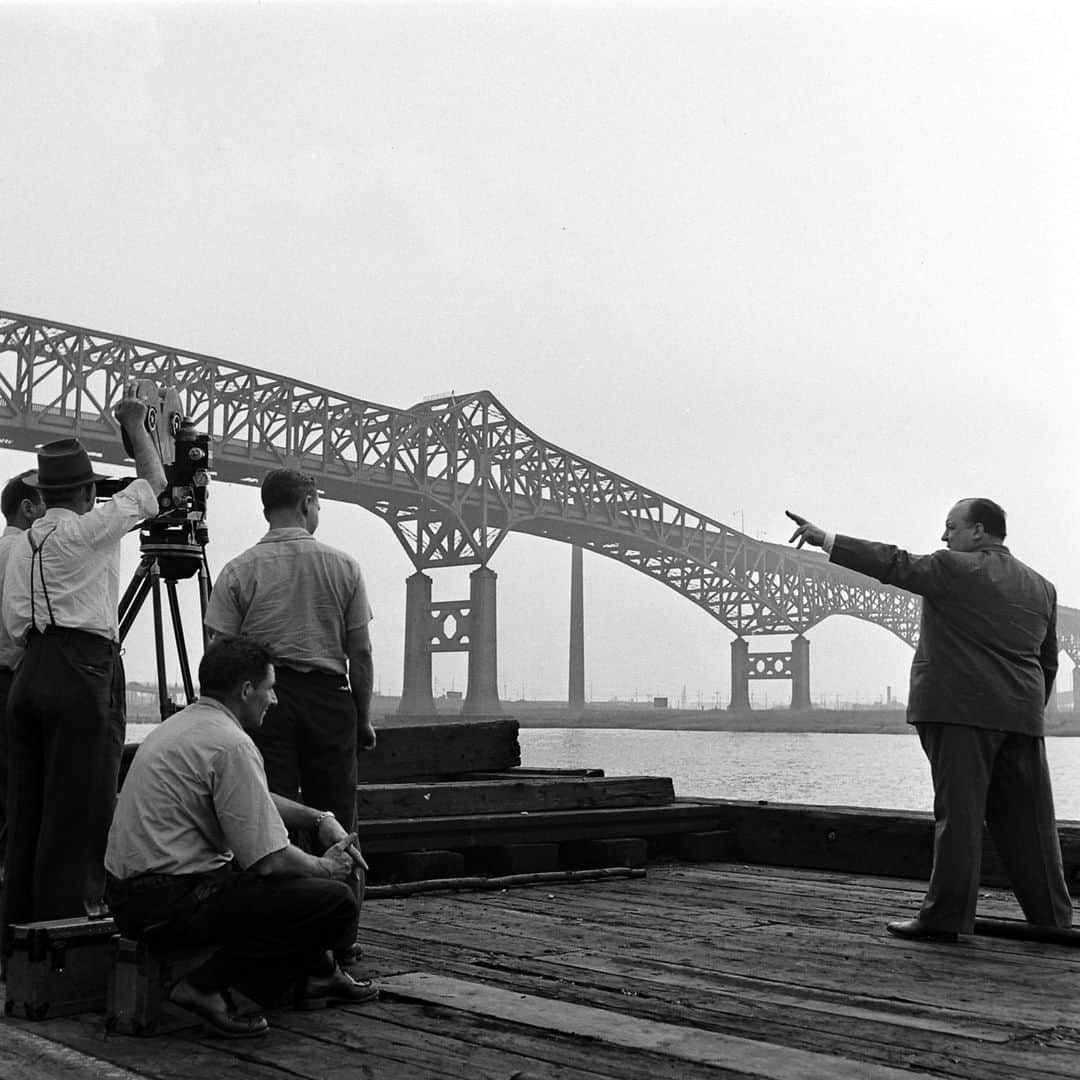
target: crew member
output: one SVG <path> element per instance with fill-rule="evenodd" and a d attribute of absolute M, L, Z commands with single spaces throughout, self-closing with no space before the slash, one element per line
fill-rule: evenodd
<path fill-rule="evenodd" d="M 34 471 L 26 470 L 8 481 L 0 494 L 0 512 L 7 524 L 0 538 L 0 606 L 2 606 L 2 587 L 4 574 L 14 541 L 39 517 L 45 513 L 44 500 L 38 490 L 25 484 L 24 479 Z M 15 669 L 22 655 L 22 647 L 9 636 L 0 619 L 0 883 L 3 877 L 3 867 L 7 845 L 7 816 L 6 812 L 8 755 L 7 750 L 6 717 L 7 701 Z"/>
<path fill-rule="evenodd" d="M 358 982 L 337 967 L 330 951 L 357 919 L 357 902 L 346 881 L 357 881 L 362 892 L 364 862 L 355 841 L 329 812 L 312 809 L 269 793 L 261 758 L 251 736 L 275 700 L 274 673 L 267 650 L 249 638 L 224 636 L 209 644 L 198 669 L 201 698 L 153 730 L 139 747 L 119 797 L 107 847 L 108 901 L 122 933 L 168 946 L 220 945 L 208 961 L 175 986 L 170 1000 L 197 1015 L 220 1034 L 233 1037 L 260 1035 L 268 1029 L 263 1015 L 238 1014 L 230 990 L 239 989 L 265 1007 L 275 1003 L 292 984 L 299 1008 L 321 1007 L 333 1001 L 362 1003 L 378 996 L 370 981 Z M 319 858 L 289 844 L 286 827 L 313 831 L 327 849 Z"/>
<path fill-rule="evenodd" d="M 370 716 L 373 662 L 368 625 L 372 616 L 360 567 L 354 558 L 314 539 L 321 506 L 314 478 L 289 468 L 268 472 L 261 485 L 261 498 L 269 530 L 258 542 L 225 565 L 213 589 L 204 621 L 211 634 L 244 634 L 268 648 L 276 670 L 277 705 L 269 710 L 264 725 L 252 734 L 262 754 L 271 791 L 307 805 L 330 809 L 349 832 L 356 828 L 357 751 L 374 747 L 376 737 Z M 357 953 L 355 936 L 338 951 L 339 963 L 352 963 Z"/>
<path fill-rule="evenodd" d="M 912 664 L 907 716 L 916 729 L 931 767 L 934 792 L 934 857 L 928 891 L 917 917 L 888 923 L 887 931 L 902 938 L 947 941 L 973 932 L 980 875 L 984 818 L 1028 922 L 1059 928 L 1071 925 L 1072 905 L 1065 880 L 1044 743 L 1044 714 L 1057 670 L 1056 593 L 1052 584 L 1014 557 L 1005 545 L 1005 511 L 989 498 L 960 500 L 948 513 L 942 538 L 947 549 L 918 557 L 893 546 L 828 533 L 794 513 L 787 514 L 798 526 L 791 540 L 824 548 L 832 562 L 923 596 L 919 641 Z"/>
<path fill-rule="evenodd" d="M 47 510 L 12 548 L 4 580 L 2 617 L 9 636 L 27 645 L 10 690 L 8 710 L 9 762 L 9 842 L 3 925 L 97 913 L 101 907 L 104 884 L 103 854 L 114 803 L 125 728 L 125 679 L 119 652 L 118 615 L 120 538 L 158 510 L 157 496 L 165 487 L 164 467 L 146 425 L 147 408 L 130 387 L 114 410 L 134 457 L 137 479 L 103 503 L 96 503 L 96 476 L 85 448 L 74 437 L 45 444 L 37 455 L 38 468 L 23 481 L 43 494 Z"/>

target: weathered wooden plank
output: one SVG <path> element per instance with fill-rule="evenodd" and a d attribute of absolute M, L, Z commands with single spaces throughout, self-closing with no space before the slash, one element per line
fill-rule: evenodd
<path fill-rule="evenodd" d="M 716 819 L 711 806 L 677 801 L 667 805 L 610 809 L 552 810 L 526 814 L 481 814 L 439 817 L 408 817 L 360 821 L 357 829 L 365 852 L 416 850 L 431 848 L 459 850 L 475 846 L 495 846 L 508 843 L 530 842 L 538 838 L 548 842 L 658 835 L 688 831 L 709 831 Z"/>
<path fill-rule="evenodd" d="M 357 793 L 357 816 L 365 821 L 389 818 L 414 818 L 480 814 L 535 813 L 544 811 L 664 805 L 672 803 L 675 797 L 672 782 L 669 778 L 632 777 L 610 778 L 573 777 L 569 778 L 524 777 L 511 779 L 441 781 L 428 783 L 361 784 Z"/>
<path fill-rule="evenodd" d="M 555 986 L 561 999 L 606 1010 L 754 1038 L 765 1042 L 894 1064 L 900 1061 L 933 1074 L 979 1080 L 1074 1080 L 1076 1055 L 1080 1046 L 1049 1028 L 1030 1029 L 1003 1021 L 1003 1030 L 1010 1030 L 1014 1040 L 1005 1044 L 938 1033 L 917 1027 L 884 1026 L 874 1021 L 860 1021 L 856 1016 L 832 1015 L 826 1010 L 811 1011 L 785 1006 L 776 1009 L 745 994 L 711 991 L 707 984 L 702 989 L 652 981 L 648 975 L 611 976 L 600 970 L 572 972 L 557 967 L 548 955 L 501 965 L 499 959 L 488 954 L 471 963 L 460 951 L 441 956 L 435 943 L 428 959 L 440 971 L 468 981 L 489 983 L 514 992 L 549 996 Z M 883 1008 L 906 1008 L 905 1004 L 882 997 L 876 1002 Z"/>
<path fill-rule="evenodd" d="M 312 1014 L 275 1013 L 272 1023 L 294 1033 L 304 1041 L 298 1045 L 309 1054 L 308 1069 L 316 1062 L 325 1069 L 332 1064 L 320 1048 L 317 1056 L 311 1055 L 312 1043 L 332 1045 L 354 1062 L 377 1060 L 380 1066 L 370 1075 L 385 1080 L 384 1062 L 414 1071 L 400 1074 L 410 1080 L 426 1077 L 491 1077 L 506 1078 L 522 1073 L 550 1080 L 602 1080 L 623 1075 L 611 1071 L 608 1063 L 597 1063 L 588 1045 L 565 1043 L 556 1053 L 546 1039 L 516 1030 L 490 1031 L 488 1039 L 478 1040 L 476 1026 L 458 1011 L 441 1026 L 431 1024 L 428 1006 L 400 1001 L 354 1009 L 332 1009 Z M 319 1080 L 330 1070 L 311 1074 Z M 641 1080 L 654 1080 L 647 1073 L 640 1073 Z M 423 1030 L 423 1037 L 418 1037 L 417 1026 Z M 280 1063 L 291 1068 L 290 1059 Z M 342 1080 L 355 1074 L 346 1071 Z"/>
<path fill-rule="evenodd" d="M 668 1023 L 663 1023 L 552 999 L 516 993 L 463 980 L 422 973 L 394 976 L 382 983 L 385 994 L 443 1005 L 544 1030 L 552 1030 L 625 1048 L 655 1051 L 678 1060 L 734 1068 L 760 1080 L 931 1080 L 931 1074 L 893 1068 L 866 1061 L 856 1061 Z"/>
<path fill-rule="evenodd" d="M 249 1061 L 239 1044 L 218 1039 L 204 1046 L 190 1038 L 199 1029 L 194 1025 L 173 1034 L 149 1039 L 106 1035 L 102 1016 L 98 1013 L 43 1021 L 34 1025 L 35 1032 L 39 1030 L 47 1037 L 98 1062 L 98 1071 L 87 1075 L 87 1080 L 110 1080 L 110 1070 L 117 1069 L 117 1080 L 126 1080 L 124 1070 L 156 1080 L 190 1080 L 194 1077 L 212 1078 L 226 1075 L 232 1080 L 283 1080 L 279 1069 Z M 5 1039 L 9 1021 L 3 1021 Z"/>
<path fill-rule="evenodd" d="M 106 1065 L 99 1059 L 21 1028 L 10 1020 L 4 1020 L 0 1047 L 0 1076 L 7 1080 L 143 1080 L 145 1073 L 138 1073 L 114 1064 Z"/>
<path fill-rule="evenodd" d="M 456 775 L 479 770 L 505 770 L 521 764 L 517 721 L 504 719 L 387 727 L 380 729 L 376 747 L 358 756 L 360 784 L 404 779 Z"/>

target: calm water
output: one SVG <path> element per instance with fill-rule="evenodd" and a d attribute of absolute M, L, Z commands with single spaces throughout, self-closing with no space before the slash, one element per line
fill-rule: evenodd
<path fill-rule="evenodd" d="M 919 810 L 931 810 L 932 796 L 929 770 L 916 735 L 733 732 L 678 732 L 611 729 L 555 729 L 521 728 L 519 735 L 523 766 L 563 768 L 601 768 L 608 776 L 647 775 L 672 777 L 677 795 Z M 1080 738 L 1050 737 L 1047 742 L 1058 819 L 1080 821 Z M 126 736 L 131 741 L 139 741 L 154 725 L 129 724 Z"/>
<path fill-rule="evenodd" d="M 523 765 L 535 767 L 601 767 L 607 775 L 648 775 L 672 777 L 677 795 L 919 810 L 932 809 L 930 772 L 916 735 L 731 732 L 670 732 L 666 731 L 522 728 L 519 733 Z M 1080 738 L 1050 737 L 1047 744 L 1058 818 L 1080 821 Z"/>

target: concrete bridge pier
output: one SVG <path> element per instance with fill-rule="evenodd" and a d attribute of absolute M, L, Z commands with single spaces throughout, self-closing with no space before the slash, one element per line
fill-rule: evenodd
<path fill-rule="evenodd" d="M 1074 665 L 1072 673 L 1072 704 L 1073 712 L 1080 713 L 1080 662 Z"/>
<path fill-rule="evenodd" d="M 398 713 L 407 716 L 433 716 L 436 712 L 432 687 L 432 579 L 418 571 L 406 579 L 406 600 L 403 686 Z"/>
<path fill-rule="evenodd" d="M 792 692 L 791 709 L 807 711 L 811 709 L 810 686 L 810 663 L 809 656 L 810 644 L 807 638 L 800 634 L 794 637 L 791 644 L 791 668 Z"/>
<path fill-rule="evenodd" d="M 577 718 L 583 715 L 585 706 L 584 649 L 583 559 L 583 549 L 578 545 L 572 545 L 569 645 L 568 711 L 570 716 Z"/>
<path fill-rule="evenodd" d="M 462 716 L 493 716 L 503 714 L 497 690 L 497 661 L 496 574 L 487 567 L 481 566 L 470 575 L 470 611 L 469 615 L 468 676 L 466 695 L 462 710 Z"/>
<path fill-rule="evenodd" d="M 749 645 L 746 639 L 738 637 L 731 644 L 731 699 L 729 705 L 729 711 L 736 712 L 750 712 L 749 687 Z"/>

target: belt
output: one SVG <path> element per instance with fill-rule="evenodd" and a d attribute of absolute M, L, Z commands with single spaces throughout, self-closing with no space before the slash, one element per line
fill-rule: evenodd
<path fill-rule="evenodd" d="M 294 678 L 315 681 L 319 680 L 326 681 L 332 681 L 337 684 L 345 685 L 347 674 L 318 669 L 302 670 L 285 665 L 274 663 L 275 673 L 279 677 L 283 675 L 287 678 Z"/>
<path fill-rule="evenodd" d="M 216 883 L 226 880 L 234 871 L 233 863 L 229 862 L 211 871 L 188 874 L 172 874 L 144 873 L 121 879 L 107 872 L 107 877 L 111 886 L 115 889 L 129 892 L 155 889 L 170 886 L 174 887 L 186 885 L 193 887 L 206 883 Z"/>
<path fill-rule="evenodd" d="M 111 638 L 89 630 L 65 627 L 55 624 L 49 624 L 41 629 L 32 628 L 28 633 L 28 641 L 37 636 L 55 637 L 62 639 L 84 640 L 96 644 L 108 646 L 115 652 L 119 652 L 119 643 Z"/>

